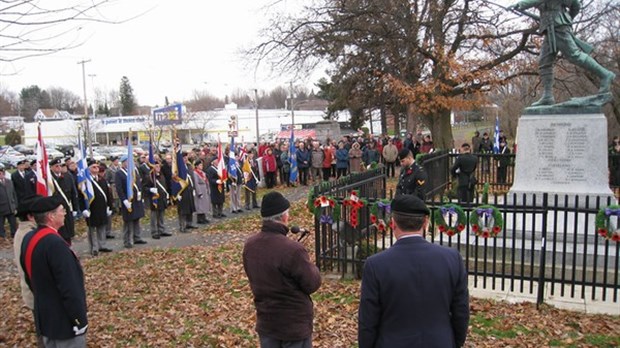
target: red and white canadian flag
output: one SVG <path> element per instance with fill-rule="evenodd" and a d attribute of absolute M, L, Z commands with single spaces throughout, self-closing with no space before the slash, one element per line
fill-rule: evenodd
<path fill-rule="evenodd" d="M 218 140 L 218 161 L 217 172 L 219 177 L 223 184 L 228 178 L 227 173 L 226 164 L 224 160 L 221 141 Z"/>
<path fill-rule="evenodd" d="M 36 186 L 36 194 L 45 197 L 53 195 L 53 185 L 51 182 L 50 170 L 49 166 L 47 153 L 42 136 L 40 123 L 38 129 L 38 137 L 37 142 L 35 146 L 36 159 L 37 163 L 36 174 L 37 179 Z"/>

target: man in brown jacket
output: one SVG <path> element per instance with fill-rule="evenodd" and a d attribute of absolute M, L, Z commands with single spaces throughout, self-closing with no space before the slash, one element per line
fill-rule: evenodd
<path fill-rule="evenodd" d="M 251 287 L 257 314 L 256 329 L 259 335 L 261 348 L 289 347 L 294 348 L 312 348 L 313 305 L 310 295 L 320 287 L 321 279 L 318 269 L 310 260 L 307 251 L 302 244 L 287 237 L 290 203 L 279 192 L 275 191 L 265 195 L 261 203 L 262 228 L 260 232 L 252 236 L 246 241 L 243 252 L 243 265 Z"/>

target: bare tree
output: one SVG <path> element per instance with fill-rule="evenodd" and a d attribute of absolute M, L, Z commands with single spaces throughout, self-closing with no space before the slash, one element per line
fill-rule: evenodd
<path fill-rule="evenodd" d="M 46 55 L 77 47 L 84 43 L 84 39 L 80 33 L 86 24 L 95 22 L 116 24 L 125 22 L 131 19 L 126 17 L 120 20 L 111 20 L 104 15 L 105 9 L 113 5 L 115 1 L 111 0 L 88 0 L 54 1 L 8 0 L 1 0 L 0 5 L 0 62 L 12 62 L 31 57 Z"/>
<path fill-rule="evenodd" d="M 70 113 L 74 113 L 76 111 L 83 111 L 83 106 L 82 101 L 80 97 L 74 93 L 68 90 L 61 87 L 50 87 L 46 90 L 49 95 L 50 99 L 50 107 L 60 110 L 65 110 Z"/>
<path fill-rule="evenodd" d="M 532 43 L 530 39 L 536 30 L 535 24 L 506 11 L 491 1 L 458 0 L 452 1 L 406 0 L 377 1 L 359 0 L 316 0 L 297 16 L 275 16 L 263 32 L 264 41 L 247 52 L 260 63 L 269 61 L 276 69 L 295 72 L 308 72 L 325 60 L 332 64 L 332 81 L 338 85 L 350 109 L 361 106 L 366 109 L 384 108 L 383 103 L 405 105 L 410 120 L 420 117 L 431 131 L 436 145 L 441 148 L 450 148 L 453 141 L 450 117 L 452 108 L 472 107 L 486 103 L 483 96 L 486 92 L 520 75 L 534 73 L 527 57 L 537 53 L 538 36 Z M 414 122 L 408 122 L 407 126 L 411 131 L 416 126 Z"/>

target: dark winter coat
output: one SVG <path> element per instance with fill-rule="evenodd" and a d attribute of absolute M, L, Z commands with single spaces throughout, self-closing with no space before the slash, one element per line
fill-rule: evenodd
<path fill-rule="evenodd" d="M 134 175 L 135 183 L 132 188 L 133 192 L 132 209 L 130 213 L 122 202 L 128 198 L 126 183 L 127 179 L 126 168 L 122 168 L 117 171 L 115 178 L 115 183 L 116 189 L 120 202 L 122 216 L 124 221 L 134 221 L 141 218 L 145 215 L 143 199 L 138 200 L 138 194 L 139 192 L 142 199 L 141 194 L 142 183 L 140 178 L 140 174 L 136 171 L 134 171 Z"/>
<path fill-rule="evenodd" d="M 63 226 L 58 231 L 61 236 L 67 240 L 73 237 L 75 234 L 73 211 L 77 212 L 79 209 L 79 203 L 77 197 L 77 190 L 75 182 L 72 175 L 68 172 L 59 176 L 52 174 L 54 185 L 54 194 L 60 197 L 63 203 L 62 203 L 67 213 L 66 213 Z"/>
<path fill-rule="evenodd" d="M 311 163 L 311 156 L 309 151 L 304 148 L 303 150 L 299 149 L 298 148 L 296 152 L 297 160 L 297 164 L 298 168 L 309 168 Z"/>
<path fill-rule="evenodd" d="M 343 149 L 338 149 L 336 152 L 336 167 L 339 169 L 344 169 L 348 168 L 349 162 L 349 151 L 345 148 L 341 148 Z"/>
<path fill-rule="evenodd" d="M 54 340 L 61 340 L 75 337 L 73 326 L 83 327 L 88 324 L 87 317 L 86 295 L 85 291 L 83 270 L 76 255 L 58 234 L 53 233 L 41 238 L 32 254 L 32 282 L 27 281 L 34 295 L 35 326 L 38 334 Z M 30 241 L 36 233 L 40 233 L 42 226 L 28 233 L 25 236 L 21 246 L 21 267 L 25 270 L 26 258 L 26 251 Z"/>
<path fill-rule="evenodd" d="M 321 279 L 318 268 L 310 261 L 308 253 L 302 244 L 286 237 L 289 228 L 284 225 L 274 221 L 264 221 L 260 232 L 248 238 L 244 246 L 243 255 L 244 268 L 250 284 L 257 313 L 257 320 L 256 329 L 259 335 L 281 340 L 290 341 L 300 340 L 311 337 L 313 324 L 313 305 L 310 295 L 320 287 Z"/>
<path fill-rule="evenodd" d="M 13 184 L 11 180 L 5 179 L 5 183 L 3 184 L 0 183 L 0 216 L 10 215 L 15 213 L 18 204 L 17 197 Z"/>
<path fill-rule="evenodd" d="M 205 173 L 207 177 L 209 184 L 211 196 L 211 204 L 223 204 L 225 201 L 225 183 L 219 184 L 217 182 L 220 178 L 216 167 L 210 166 Z"/>
<path fill-rule="evenodd" d="M 170 198 L 170 193 L 165 185 L 167 185 L 165 176 L 160 172 L 159 176 L 154 173 L 152 175 L 148 175 L 144 181 L 143 188 L 144 195 L 145 199 L 145 205 L 147 209 L 151 210 L 164 211 L 168 205 Z M 154 205 L 154 201 L 153 197 L 156 195 L 149 190 L 152 188 L 157 188 L 157 206 Z M 153 182 L 153 177 L 155 178 L 155 182 Z"/>
<path fill-rule="evenodd" d="M 100 179 L 93 183 L 94 199 L 89 204 L 90 217 L 86 219 L 87 226 L 95 227 L 107 225 L 107 210 L 112 209 L 113 205 L 112 195 L 107 182 L 105 179 Z M 83 196 L 80 194 L 79 202 L 81 211 L 86 210 L 86 202 Z"/>

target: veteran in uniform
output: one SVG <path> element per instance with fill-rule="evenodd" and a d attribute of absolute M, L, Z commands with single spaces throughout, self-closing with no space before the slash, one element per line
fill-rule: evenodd
<path fill-rule="evenodd" d="M 59 158 L 53 160 L 49 163 L 52 174 L 54 195 L 60 197 L 66 212 L 65 217 L 64 224 L 59 228 L 58 232 L 71 246 L 71 240 L 75 235 L 75 229 L 74 220 L 77 215 L 79 207 L 76 182 L 71 174 L 67 172 L 63 174 L 61 166 L 63 161 Z"/>
<path fill-rule="evenodd" d="M 415 160 L 412 153 L 409 149 L 403 149 L 399 152 L 398 156 L 401 166 L 401 170 L 398 183 L 396 189 L 396 196 L 406 194 L 414 195 L 423 200 L 425 199 L 427 175 L 423 168 L 415 163 Z"/>
<path fill-rule="evenodd" d="M 475 186 L 477 182 L 474 174 L 478 163 L 478 157 L 470 153 L 471 149 L 469 144 L 465 143 L 461 147 L 461 154 L 456 159 L 454 164 L 451 169 L 452 175 L 458 179 L 457 188 L 458 201 L 464 203 L 469 203 L 473 201 Z"/>

